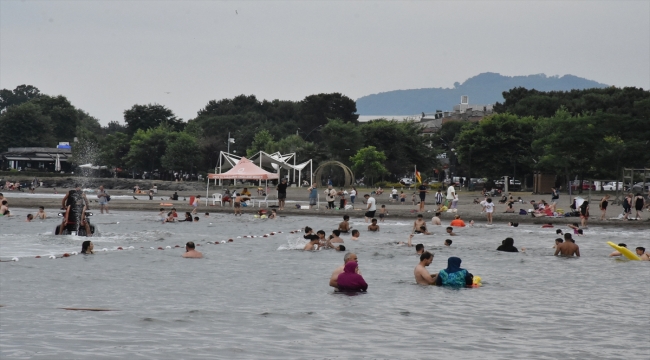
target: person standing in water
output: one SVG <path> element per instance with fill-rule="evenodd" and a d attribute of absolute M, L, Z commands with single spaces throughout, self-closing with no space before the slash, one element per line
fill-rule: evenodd
<path fill-rule="evenodd" d="M 339 291 L 346 292 L 367 292 L 368 285 L 363 278 L 358 272 L 358 263 L 355 261 L 350 261 L 345 264 L 344 268 L 344 272 L 337 276 L 337 283 Z"/>
<path fill-rule="evenodd" d="M 557 245 L 555 251 L 554 256 L 560 255 L 564 257 L 574 257 L 572 256 L 580 257 L 579 246 L 574 243 L 576 242 L 572 239 L 572 235 L 567 232 L 564 236 L 564 242 Z"/>
<path fill-rule="evenodd" d="M 338 289 L 338 285 L 337 280 L 338 280 L 338 276 L 344 272 L 344 266 L 349 262 L 354 261 L 352 262 L 356 262 L 358 261 L 357 256 L 355 253 L 346 253 L 344 256 L 344 264 L 338 267 L 334 270 L 332 274 L 329 282 L 329 286 L 333 287 L 337 289 Z M 361 275 L 361 271 L 360 271 L 357 266 L 357 273 Z"/>
<path fill-rule="evenodd" d="M 97 192 L 97 196 L 99 199 L 100 213 L 103 214 L 105 209 L 107 214 L 109 213 L 108 204 L 109 196 L 106 192 L 103 185 L 102 184 Z"/>
<path fill-rule="evenodd" d="M 439 271 L 436 278 L 436 285 L 441 286 L 445 286 L 462 287 L 473 284 L 473 275 L 466 270 L 460 267 L 462 260 L 457 257 L 449 257 L 448 260 L 448 267 L 445 269 Z"/>
<path fill-rule="evenodd" d="M 202 253 L 195 250 L 195 244 L 191 241 L 186 243 L 186 252 L 181 256 L 184 258 L 201 258 L 203 257 Z"/>
<path fill-rule="evenodd" d="M 492 217 L 494 210 L 494 203 L 493 203 L 491 198 L 489 198 L 486 200 L 485 211 L 486 211 L 487 223 L 488 225 L 492 225 Z"/>
<path fill-rule="evenodd" d="M 420 260 L 419 264 L 415 267 L 414 272 L 415 279 L 417 284 L 422 285 L 435 285 L 438 275 L 439 274 L 431 274 L 425 269 L 433 262 L 434 255 L 427 251 L 424 251 L 420 256 Z"/>
<path fill-rule="evenodd" d="M 82 254 L 94 254 L 93 248 L 94 250 L 94 244 L 89 240 L 87 240 L 82 243 L 81 255 Z"/>

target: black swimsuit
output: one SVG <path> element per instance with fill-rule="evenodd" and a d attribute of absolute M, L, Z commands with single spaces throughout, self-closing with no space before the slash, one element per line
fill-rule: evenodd
<path fill-rule="evenodd" d="M 607 208 L 608 204 L 608 200 L 607 202 L 606 200 L 602 202 L 602 208 L 603 210 Z"/>

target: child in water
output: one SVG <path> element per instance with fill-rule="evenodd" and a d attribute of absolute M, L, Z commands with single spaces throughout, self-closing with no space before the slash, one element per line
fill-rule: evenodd
<path fill-rule="evenodd" d="M 352 238 L 350 239 L 354 240 L 358 240 L 359 236 L 360 236 L 360 232 L 359 231 L 355 229 L 356 230 L 352 230 L 351 235 L 352 233 Z"/>
<path fill-rule="evenodd" d="M 377 225 L 377 219 L 373 218 L 371 221 L 371 223 L 368 227 L 369 232 L 370 231 L 375 231 L 373 232 L 379 231 L 379 225 Z"/>
<path fill-rule="evenodd" d="M 387 210 L 385 205 L 382 205 L 379 212 L 379 217 L 381 222 L 384 222 L 384 219 L 387 214 Z"/>

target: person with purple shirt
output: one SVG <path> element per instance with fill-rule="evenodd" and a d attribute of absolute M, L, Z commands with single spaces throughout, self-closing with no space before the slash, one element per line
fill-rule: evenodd
<path fill-rule="evenodd" d="M 365 281 L 362 276 L 357 273 L 356 270 L 358 267 L 358 263 L 355 261 L 350 261 L 345 264 L 344 268 L 344 272 L 339 275 L 337 279 L 337 283 L 339 291 L 344 292 L 363 292 L 367 291 L 368 285 Z"/>

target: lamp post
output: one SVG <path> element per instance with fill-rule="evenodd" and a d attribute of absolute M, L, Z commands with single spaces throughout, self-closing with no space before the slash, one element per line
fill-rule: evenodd
<path fill-rule="evenodd" d="M 230 143 L 235 143 L 235 139 L 233 137 L 232 139 L 229 131 L 228 135 L 227 146 L 227 152 L 230 153 L 229 147 L 230 149 Z"/>

